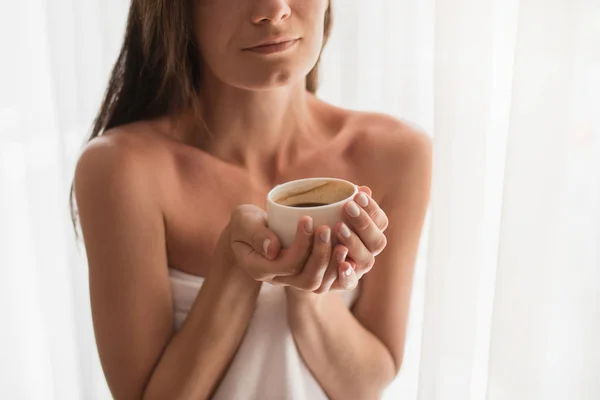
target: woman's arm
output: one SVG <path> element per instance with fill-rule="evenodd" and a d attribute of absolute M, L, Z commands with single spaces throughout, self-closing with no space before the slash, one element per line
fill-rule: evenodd
<path fill-rule="evenodd" d="M 253 280 L 242 270 L 223 258 L 216 259 L 181 330 L 174 334 L 172 304 L 165 246 L 165 226 L 154 183 L 143 160 L 114 145 L 105 138 L 99 138 L 88 147 L 78 162 L 75 180 L 76 195 L 89 266 L 90 293 L 95 333 L 102 366 L 114 399 L 202 399 L 210 396 L 235 353 L 252 315 L 261 284 Z"/>
<path fill-rule="evenodd" d="M 288 289 L 288 319 L 297 346 L 306 364 L 330 398 L 334 400 L 341 399 L 375 399 L 380 397 L 382 391 L 391 381 L 395 375 L 394 361 L 389 351 L 381 341 L 355 318 L 338 292 L 332 292 L 321 295 L 310 293 L 299 293 Z"/>
<path fill-rule="evenodd" d="M 395 149 L 388 144 L 386 149 L 391 156 L 388 160 L 387 171 L 394 171 L 394 183 L 381 204 L 389 219 L 389 226 L 386 231 L 387 247 L 377 258 L 376 266 L 362 278 L 361 294 L 351 313 L 345 306 L 339 294 L 331 293 L 319 298 L 314 293 L 303 293 L 288 289 L 288 315 L 295 340 L 301 354 L 307 365 L 331 399 L 374 399 L 380 397 L 383 390 L 393 379 L 398 372 L 402 363 L 415 260 L 425 215 L 429 200 L 431 173 L 431 145 L 426 137 L 416 133 L 405 137 L 400 148 Z"/>

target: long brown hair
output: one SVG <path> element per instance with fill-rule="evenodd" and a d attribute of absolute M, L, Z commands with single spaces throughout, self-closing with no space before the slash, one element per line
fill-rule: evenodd
<path fill-rule="evenodd" d="M 168 1 L 164 0 L 132 0 L 129 11 L 123 43 L 118 57 L 111 73 L 107 89 L 102 104 L 93 124 L 91 133 L 86 143 L 100 135 L 106 130 L 129 123 L 163 116 L 169 113 L 196 107 L 200 90 L 200 80 L 202 64 L 200 53 L 194 42 L 191 17 L 191 0 Z M 306 89 L 314 94 L 318 86 L 318 69 L 321 57 L 306 78 Z M 330 35 L 332 21 L 331 2 L 325 14 L 324 29 L 324 47 Z M 75 229 L 77 226 L 77 214 L 74 203 L 74 189 L 72 183 L 70 197 L 71 216 Z"/>

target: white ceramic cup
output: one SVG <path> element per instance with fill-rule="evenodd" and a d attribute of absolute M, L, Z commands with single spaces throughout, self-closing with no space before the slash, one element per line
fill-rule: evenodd
<path fill-rule="evenodd" d="M 331 227 L 343 220 L 342 207 L 358 193 L 358 187 L 349 181 L 333 178 L 309 178 L 288 182 L 274 187 L 267 195 L 267 220 L 268 226 L 280 239 L 283 248 L 290 247 L 294 240 L 299 220 L 304 216 L 312 216 L 315 231 L 319 226 L 326 225 Z M 307 203 L 326 204 L 317 206 L 306 206 Z M 299 207 L 298 204 L 305 204 Z"/>

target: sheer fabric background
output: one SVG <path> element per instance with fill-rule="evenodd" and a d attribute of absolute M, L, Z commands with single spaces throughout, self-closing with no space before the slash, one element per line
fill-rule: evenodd
<path fill-rule="evenodd" d="M 600 396 L 600 113 L 600 0 L 337 0 L 333 36 L 324 56 L 320 96 L 340 106 L 384 112 L 414 122 L 432 135 L 435 148 L 433 196 L 417 268 L 403 371 L 385 395 L 387 399 L 447 400 L 596 399 Z M 82 249 L 77 249 L 69 222 L 67 196 L 75 160 L 97 109 L 121 41 L 128 4 L 127 0 L 27 0 L 0 2 L 0 275 L 0 399 L 110 399 L 97 358 L 89 309 L 86 266 Z"/>

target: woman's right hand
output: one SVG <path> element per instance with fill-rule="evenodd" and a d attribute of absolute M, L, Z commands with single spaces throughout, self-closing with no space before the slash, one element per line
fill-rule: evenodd
<path fill-rule="evenodd" d="M 348 252 L 344 245 L 339 245 L 332 251 L 332 236 L 330 227 L 319 227 L 316 233 L 311 217 L 303 217 L 298 224 L 296 237 L 289 249 L 282 249 L 280 239 L 267 227 L 267 215 L 265 211 L 255 205 L 241 205 L 236 208 L 232 214 L 230 222 L 227 228 L 229 246 L 234 263 L 255 280 L 283 286 L 288 286 L 305 291 L 322 291 L 325 286 L 331 286 L 332 282 L 327 285 L 323 285 L 323 280 L 326 272 L 330 265 L 338 265 Z"/>

